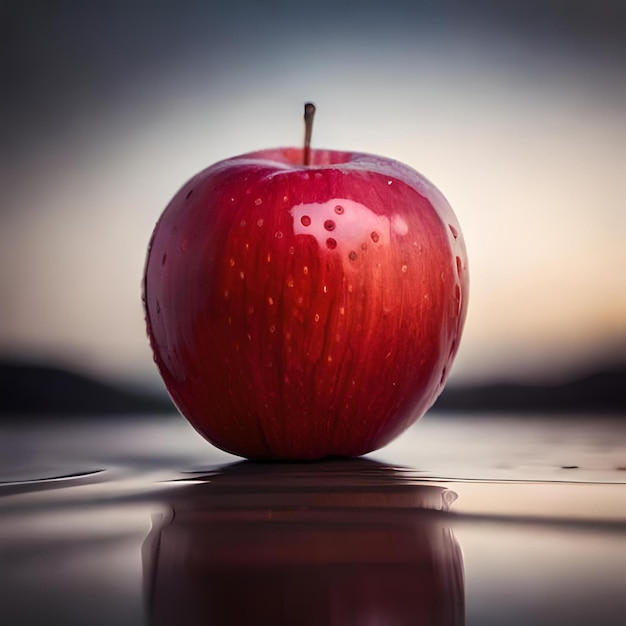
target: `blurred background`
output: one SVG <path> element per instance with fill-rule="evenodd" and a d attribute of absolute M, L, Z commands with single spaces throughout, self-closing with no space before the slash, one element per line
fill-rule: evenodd
<path fill-rule="evenodd" d="M 368 511 L 426 481 L 442 481 L 460 495 L 449 520 L 463 554 L 461 586 L 467 625 L 623 626 L 625 613 L 626 335 L 626 2 L 619 0 L 217 0 L 0 0 L 0 518 L 0 603 L 6 624 L 145 624 L 148 584 L 158 579 L 144 557 L 171 513 L 173 489 L 213 496 L 206 508 L 243 507 L 269 522 L 289 519 L 270 513 L 281 484 L 298 496 L 355 485 Z M 449 384 L 436 406 L 450 411 L 444 419 L 429 415 L 407 433 L 344 475 L 330 463 L 277 472 L 272 481 L 258 481 L 259 468 L 233 465 L 236 458 L 209 445 L 171 411 L 149 349 L 141 304 L 141 281 L 148 242 L 158 216 L 186 180 L 215 161 L 253 150 L 301 143 L 303 102 L 317 103 L 313 147 L 371 152 L 403 161 L 427 176 L 447 197 L 462 224 L 470 261 L 470 303 L 465 332 Z M 415 540 L 436 556 L 443 544 L 426 541 L 437 526 L 411 527 L 410 539 L 398 534 L 397 510 L 382 508 L 396 550 L 414 559 Z M 248 546 L 247 530 L 222 517 L 239 546 Z M 358 548 L 384 554 L 387 544 L 373 535 Z M 320 506 L 316 497 L 293 506 L 294 519 Z M 404 559 L 400 578 L 382 568 L 385 581 L 411 581 Z M 297 579 L 283 574 L 263 578 L 287 586 Z M 182 534 L 181 547 L 200 542 L 198 535 Z M 237 606 L 254 606 L 238 586 Z M 231 481 L 247 472 L 253 489 Z M 195 565 L 180 577 L 192 588 Z M 166 557 L 160 570 L 180 578 Z M 377 581 L 369 599 L 385 598 Z M 411 606 L 420 595 L 408 589 Z"/>
<path fill-rule="evenodd" d="M 174 193 L 193 174 L 216 161 L 242 152 L 302 142 L 302 102 L 312 99 L 318 106 L 313 146 L 376 153 L 405 162 L 430 178 L 447 196 L 463 227 L 470 259 L 470 311 L 450 384 L 560 382 L 624 362 L 626 339 L 626 6 L 619 0 L 430 1 L 372 0 L 278 0 L 82 2 L 63 0 L 2 0 L 0 48 L 0 360 L 60 365 L 110 382 L 150 388 L 160 386 L 146 338 L 139 291 L 146 249 L 155 222 Z"/>

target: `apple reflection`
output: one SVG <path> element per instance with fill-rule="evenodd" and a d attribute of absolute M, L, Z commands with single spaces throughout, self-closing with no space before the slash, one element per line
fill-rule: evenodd
<path fill-rule="evenodd" d="M 151 625 L 321 624 L 380 625 L 420 624 L 450 626 L 464 623 L 463 563 L 460 551 L 444 513 L 456 496 L 444 488 L 419 483 L 406 471 L 362 459 L 301 465 L 272 465 L 243 462 L 202 477 L 170 493 L 167 514 L 156 520 L 143 548 L 148 607 Z"/>

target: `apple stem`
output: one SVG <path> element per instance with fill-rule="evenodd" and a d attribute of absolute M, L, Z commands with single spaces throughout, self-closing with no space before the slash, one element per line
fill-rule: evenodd
<path fill-rule="evenodd" d="M 314 115 L 316 109 L 314 104 L 310 102 L 306 102 L 304 108 L 305 135 L 304 142 L 303 162 L 306 166 L 310 165 L 310 147 Z"/>

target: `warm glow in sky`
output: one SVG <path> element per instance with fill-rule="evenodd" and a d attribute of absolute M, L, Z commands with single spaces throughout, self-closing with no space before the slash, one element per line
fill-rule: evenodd
<path fill-rule="evenodd" d="M 76 36 L 75 54 L 55 55 L 18 39 L 9 52 L 28 50 L 27 59 L 8 57 L 17 69 L 34 63 L 39 73 L 25 86 L 14 77 L 9 148 L 2 152 L 0 223 L 0 353 L 53 357 L 113 376 L 140 380 L 156 376 L 144 332 L 140 284 L 147 244 L 156 219 L 176 190 L 193 174 L 219 159 L 264 147 L 299 144 L 302 135 L 301 104 L 310 98 L 319 106 L 313 142 L 316 147 L 366 151 L 402 160 L 430 178 L 448 198 L 463 226 L 470 262 L 470 312 L 453 376 L 459 379 L 555 375 L 595 358 L 622 354 L 626 345 L 626 85 L 623 47 L 614 56 L 600 50 L 596 56 L 566 33 L 502 31 L 497 24 L 459 19 L 422 20 L 417 9 L 393 16 L 370 1 L 371 19 L 340 13 L 331 24 L 319 18 L 290 32 L 286 25 L 298 23 L 296 11 L 278 21 L 256 14 L 242 17 L 233 10 L 175 20 L 176 49 L 141 63 L 146 43 L 121 39 L 120 50 L 107 51 L 105 33 L 94 41 L 65 25 L 64 37 Z M 161 21 L 135 18 L 135 22 L 157 37 Z M 113 18 L 100 27 L 114 39 L 117 23 Z M 80 69 L 56 77 L 54 72 L 73 63 Z M 110 66 L 110 76 L 96 73 Z M 90 74 L 89 61 L 99 64 Z"/>

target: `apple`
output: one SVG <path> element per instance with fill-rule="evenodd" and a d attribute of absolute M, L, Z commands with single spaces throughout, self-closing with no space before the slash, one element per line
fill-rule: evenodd
<path fill-rule="evenodd" d="M 305 148 L 279 148 L 247 153 L 214 164 L 190 179 L 172 199 L 155 226 L 146 263 L 143 294 L 148 334 L 157 366 L 176 406 L 198 432 L 220 449 L 251 459 L 311 460 L 331 456 L 359 456 L 384 446 L 426 413 L 442 390 L 457 350 L 466 314 L 468 285 L 466 249 L 459 224 L 445 197 L 423 176 L 401 162 L 364 153 L 309 149 L 312 115 L 309 107 Z"/>

